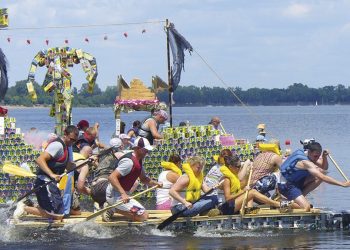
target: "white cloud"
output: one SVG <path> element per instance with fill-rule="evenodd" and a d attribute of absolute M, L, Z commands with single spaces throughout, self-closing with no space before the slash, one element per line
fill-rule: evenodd
<path fill-rule="evenodd" d="M 312 8 L 308 5 L 306 4 L 294 3 L 290 5 L 283 11 L 283 13 L 285 16 L 298 18 L 299 17 L 304 17 L 308 14 L 310 13 L 311 9 Z"/>

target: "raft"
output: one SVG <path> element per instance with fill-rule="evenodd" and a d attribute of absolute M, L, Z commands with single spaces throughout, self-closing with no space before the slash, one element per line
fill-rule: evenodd
<path fill-rule="evenodd" d="M 308 213 L 303 209 L 293 209 L 286 213 L 281 213 L 278 209 L 260 208 L 253 213 L 246 214 L 242 217 L 239 215 L 222 215 L 211 217 L 206 216 L 184 217 L 180 217 L 163 230 L 180 231 L 187 229 L 195 230 L 199 229 L 220 230 L 251 229 L 273 228 L 280 229 L 297 229 L 330 230 L 349 229 L 350 221 L 350 211 L 336 212 L 326 211 L 319 209 L 312 209 Z M 30 215 L 22 217 L 20 221 L 16 222 L 12 219 L 7 222 L 17 228 L 58 228 L 79 223 L 86 223 L 85 219 L 92 212 L 82 212 L 82 214 L 77 216 L 72 216 L 61 221 L 54 221 Z M 132 222 L 115 213 L 111 222 L 103 222 L 101 217 L 97 217 L 95 221 L 91 220 L 90 222 L 109 227 L 123 228 L 132 226 L 139 227 L 147 226 L 155 229 L 160 223 L 171 215 L 170 210 L 148 210 L 150 216 L 148 220 L 144 222 Z"/>

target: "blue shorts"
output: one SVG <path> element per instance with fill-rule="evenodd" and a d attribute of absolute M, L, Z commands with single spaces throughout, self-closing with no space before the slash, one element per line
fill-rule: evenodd
<path fill-rule="evenodd" d="M 284 184 L 279 183 L 278 186 L 279 192 L 289 200 L 294 200 L 301 195 L 303 195 L 302 190 L 300 187 L 292 183 L 288 183 L 288 182 Z"/>
<path fill-rule="evenodd" d="M 223 203 L 219 208 L 221 211 L 223 215 L 233 215 L 234 213 L 235 206 L 235 202 L 234 200 L 230 200 L 228 201 Z"/>
<path fill-rule="evenodd" d="M 64 213 L 63 199 L 62 198 L 61 193 L 58 187 L 56 182 L 52 182 L 44 187 L 40 188 L 36 193 L 37 200 L 40 207 L 46 211 L 48 213 L 52 215 L 63 215 Z M 46 183 L 46 182 L 38 178 L 37 177 L 34 184 L 34 188 L 35 188 Z"/>
<path fill-rule="evenodd" d="M 270 197 L 270 195 L 269 191 L 271 191 L 275 189 L 277 181 L 277 179 L 276 175 L 272 174 L 270 174 L 261 178 L 254 184 L 253 189 L 256 189 L 259 193 L 263 194 L 268 197 Z"/>

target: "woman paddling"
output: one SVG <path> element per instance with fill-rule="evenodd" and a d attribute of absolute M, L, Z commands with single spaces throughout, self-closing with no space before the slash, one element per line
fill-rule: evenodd
<path fill-rule="evenodd" d="M 175 214 L 180 211 L 187 207 L 188 209 L 181 214 L 185 217 L 190 217 L 198 215 L 210 210 L 216 206 L 212 200 L 213 199 L 202 199 L 195 203 L 200 197 L 202 191 L 206 193 L 211 190 L 203 181 L 204 178 L 203 173 L 203 169 L 205 165 L 205 160 L 198 156 L 193 156 L 187 160 L 187 163 L 183 164 L 183 169 L 186 174 L 181 175 L 175 184 L 170 188 L 169 194 L 174 198 L 171 209 L 172 214 Z"/>
<path fill-rule="evenodd" d="M 170 209 L 171 207 L 172 199 L 170 195 L 169 194 L 169 190 L 182 174 L 182 172 L 180 168 L 182 162 L 180 156 L 176 154 L 172 155 L 170 155 L 168 162 L 161 162 L 161 166 L 165 169 L 160 174 L 158 178 L 158 182 L 162 182 L 164 187 L 157 189 L 156 194 L 156 209 L 159 210 L 163 210 Z"/>

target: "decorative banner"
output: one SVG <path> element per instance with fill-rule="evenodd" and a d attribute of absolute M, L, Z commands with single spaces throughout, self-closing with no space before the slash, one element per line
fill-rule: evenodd
<path fill-rule="evenodd" d="M 88 92 L 92 93 L 94 88 L 97 75 L 97 69 L 96 60 L 92 55 L 81 50 L 68 47 L 56 47 L 47 49 L 45 49 L 37 53 L 31 64 L 28 76 L 27 89 L 33 102 L 37 101 L 37 95 L 34 88 L 35 74 L 37 67 L 47 66 L 47 72 L 42 87 L 45 92 L 54 92 L 54 98 L 52 107 L 50 112 L 50 116 L 56 116 L 56 125 L 55 129 L 57 134 L 62 135 L 66 126 L 70 124 L 72 103 L 73 96 L 71 88 L 71 74 L 68 69 L 68 68 L 80 63 L 84 71 L 87 75 L 86 79 L 88 82 Z"/>
<path fill-rule="evenodd" d="M 2 8 L 4 9 L 0 9 L 0 28 L 4 28 L 8 27 L 8 9 L 6 8 Z"/>

